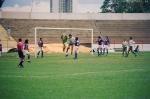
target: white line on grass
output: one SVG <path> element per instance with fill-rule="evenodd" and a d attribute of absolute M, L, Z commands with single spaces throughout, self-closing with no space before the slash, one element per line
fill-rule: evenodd
<path fill-rule="evenodd" d="M 127 72 L 143 71 L 150 71 L 150 70 L 144 69 L 132 69 L 128 70 L 114 70 L 116 71 L 111 70 L 96 72 L 90 72 L 76 73 L 68 74 L 64 74 L 60 75 L 62 74 L 56 75 L 0 75 L 1 78 L 50 78 L 54 79 L 58 77 L 62 77 L 77 76 L 83 75 L 94 74 L 100 74 L 108 72 L 110 73 L 114 73 Z"/>

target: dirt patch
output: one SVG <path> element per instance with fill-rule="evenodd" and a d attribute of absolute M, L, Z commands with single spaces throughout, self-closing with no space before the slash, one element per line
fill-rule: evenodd
<path fill-rule="evenodd" d="M 63 53 L 63 45 L 62 44 L 58 44 L 54 43 L 56 44 L 44 44 L 43 50 L 45 51 L 43 52 L 50 53 Z M 91 48 L 81 45 L 79 47 L 79 52 L 85 53 L 89 53 L 91 49 Z M 34 44 L 30 44 L 30 47 L 29 48 L 31 53 L 34 53 L 35 51 L 35 45 Z"/>

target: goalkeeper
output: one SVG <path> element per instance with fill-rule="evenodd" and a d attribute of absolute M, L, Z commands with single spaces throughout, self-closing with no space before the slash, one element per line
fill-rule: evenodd
<path fill-rule="evenodd" d="M 63 51 L 64 53 L 67 45 L 68 38 L 66 34 L 62 34 L 61 38 L 63 45 Z"/>

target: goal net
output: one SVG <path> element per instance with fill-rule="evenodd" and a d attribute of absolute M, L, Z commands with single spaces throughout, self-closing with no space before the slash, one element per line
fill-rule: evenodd
<path fill-rule="evenodd" d="M 93 47 L 93 29 L 83 28 L 58 28 L 42 27 L 35 27 L 34 33 L 35 45 L 35 57 L 37 57 L 38 42 L 40 38 L 42 38 L 44 42 L 44 45 L 47 50 L 46 52 L 52 52 L 50 53 L 57 52 L 63 52 L 62 49 L 63 48 L 58 46 L 60 45 L 61 47 L 62 45 L 61 35 L 65 34 L 66 35 L 72 34 L 73 37 L 78 37 L 81 45 L 82 46 L 81 49 L 84 53 L 85 50 L 84 47 L 89 48 L 88 52 L 90 52 Z"/>

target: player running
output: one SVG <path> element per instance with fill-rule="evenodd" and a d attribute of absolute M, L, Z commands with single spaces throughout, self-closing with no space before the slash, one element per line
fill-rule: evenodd
<path fill-rule="evenodd" d="M 128 57 L 127 56 L 127 49 L 128 43 L 124 38 L 124 41 L 122 43 L 122 56 Z"/>
<path fill-rule="evenodd" d="M 42 39 L 41 37 L 38 43 L 38 51 L 37 56 L 38 58 L 40 53 L 41 53 L 41 57 L 43 57 L 43 44 L 44 44 Z"/>
<path fill-rule="evenodd" d="M 26 57 L 27 55 L 27 62 L 31 63 L 30 62 L 30 55 L 29 50 L 28 39 L 26 39 L 24 43 L 24 53 Z"/>
<path fill-rule="evenodd" d="M 101 55 L 102 55 L 103 47 L 103 41 L 101 37 L 102 36 L 98 36 L 97 43 L 98 43 L 98 47 L 97 52 L 98 52 L 98 56 Z"/>
<path fill-rule="evenodd" d="M 137 55 L 138 54 L 139 55 L 140 54 L 139 45 L 137 45 L 134 51 L 136 54 Z"/>
<path fill-rule="evenodd" d="M 128 54 L 127 52 L 127 57 L 128 57 L 130 50 L 136 57 L 136 54 L 133 50 L 135 43 L 135 42 L 131 36 L 130 39 L 128 43 L 129 45 Z"/>
<path fill-rule="evenodd" d="M 74 40 L 74 39 L 71 34 L 69 34 L 68 45 L 66 52 L 66 58 L 68 56 L 68 52 L 71 46 L 71 56 L 73 52 Z"/>
<path fill-rule="evenodd" d="M 18 41 L 17 47 L 18 51 L 18 55 L 20 59 L 20 64 L 19 62 L 18 67 L 24 68 L 22 67 L 24 67 L 23 64 L 24 60 L 23 47 L 22 39 L 20 38 Z"/>
<path fill-rule="evenodd" d="M 63 34 L 61 37 L 61 38 L 63 45 L 63 51 L 64 53 L 67 45 L 67 42 L 68 38 L 66 34 Z"/>
<path fill-rule="evenodd" d="M 78 37 L 76 37 L 75 40 L 75 53 L 74 51 L 75 54 L 74 59 L 77 59 L 78 57 L 79 50 L 78 52 L 80 43 Z"/>
<path fill-rule="evenodd" d="M 106 50 L 106 55 L 107 57 L 109 48 L 110 44 L 110 41 L 108 36 L 107 35 L 104 41 L 104 46 L 103 53 L 104 55 Z"/>

